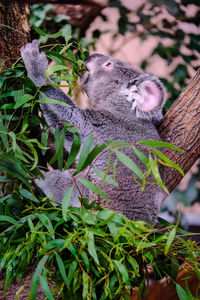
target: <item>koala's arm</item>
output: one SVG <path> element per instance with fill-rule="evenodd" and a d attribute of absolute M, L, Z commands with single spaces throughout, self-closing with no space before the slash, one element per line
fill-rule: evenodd
<path fill-rule="evenodd" d="M 71 106 L 69 107 L 62 106 L 49 103 L 42 103 L 41 106 L 45 116 L 47 122 L 50 126 L 61 120 L 66 120 L 78 126 L 79 125 L 83 126 L 84 120 L 86 119 L 85 115 L 86 113 L 77 106 L 68 95 L 64 94 L 61 89 L 52 86 L 52 85 L 48 84 L 48 80 L 45 82 L 45 73 L 48 63 L 48 61 L 45 54 L 39 52 L 38 40 L 34 40 L 32 43 L 28 43 L 20 49 L 21 55 L 26 67 L 28 77 L 38 86 L 46 85 L 44 86 L 47 87 L 47 91 L 44 91 L 45 97 L 58 100 L 66 103 Z M 40 97 L 43 98 L 43 96 Z"/>

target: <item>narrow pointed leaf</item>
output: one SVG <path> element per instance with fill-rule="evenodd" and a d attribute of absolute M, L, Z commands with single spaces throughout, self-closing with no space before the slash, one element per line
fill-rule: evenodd
<path fill-rule="evenodd" d="M 189 298 L 184 288 L 183 287 L 176 283 L 176 289 L 178 296 L 180 300 L 189 300 Z"/>
<path fill-rule="evenodd" d="M 74 136 L 73 141 L 69 155 L 66 163 L 69 168 L 75 160 L 79 152 L 81 146 L 81 142 L 80 135 L 77 133 L 75 133 Z"/>
<path fill-rule="evenodd" d="M 108 200 L 108 198 L 106 194 L 101 191 L 103 190 L 101 190 L 94 184 L 88 180 L 86 179 L 80 179 L 82 178 L 78 179 L 82 184 L 83 185 L 88 189 L 100 196 L 104 198 L 106 200 Z"/>
<path fill-rule="evenodd" d="M 174 227 L 171 232 L 170 232 L 166 243 L 165 248 L 164 254 L 167 255 L 167 254 L 172 243 L 175 237 L 176 233 L 176 227 Z"/>
<path fill-rule="evenodd" d="M 91 146 L 92 148 L 93 140 L 93 135 L 90 135 L 86 140 L 81 150 L 80 156 L 78 161 L 77 168 L 77 172 L 80 172 L 90 152 Z"/>
<path fill-rule="evenodd" d="M 43 274 L 39 276 L 40 280 L 40 282 L 41 286 L 44 291 L 46 295 L 48 300 L 54 300 L 54 297 L 48 285 L 47 277 L 46 274 Z"/>
<path fill-rule="evenodd" d="M 66 217 L 68 209 L 72 195 L 73 189 L 73 187 L 69 187 L 71 188 L 67 189 L 67 191 L 66 191 L 62 201 L 62 214 L 65 221 L 67 221 L 67 218 Z"/>
<path fill-rule="evenodd" d="M 49 233 L 53 240 L 54 238 L 55 240 L 55 237 L 53 227 L 51 222 L 47 216 L 48 215 L 42 214 L 38 214 L 37 216 L 41 222 L 47 229 Z"/>
<path fill-rule="evenodd" d="M 169 143 L 160 141 L 148 140 L 144 140 L 139 142 L 136 144 L 147 145 L 145 146 L 155 147 L 166 148 L 170 148 L 176 150 L 176 151 L 184 153 L 184 151 L 178 147 Z"/>
<path fill-rule="evenodd" d="M 90 254 L 93 258 L 95 262 L 99 265 L 99 260 L 97 254 L 95 245 L 94 240 L 94 235 L 92 231 L 88 231 L 88 250 Z"/>
<path fill-rule="evenodd" d="M 142 172 L 135 163 L 132 159 L 131 159 L 125 154 L 117 150 L 115 150 L 115 152 L 119 160 L 128 168 L 132 171 L 143 181 L 145 180 L 144 176 Z"/>
<path fill-rule="evenodd" d="M 176 164 L 172 161 L 165 155 L 160 151 L 156 149 L 151 148 L 151 150 L 165 162 L 170 167 L 174 168 L 180 172 L 183 177 L 184 175 L 184 173 L 182 169 Z"/>
<path fill-rule="evenodd" d="M 118 186 L 118 183 L 113 179 L 109 176 L 107 174 L 106 178 L 105 175 L 105 173 L 100 170 L 96 168 L 91 169 L 102 179 L 104 179 L 104 176 L 105 178 L 106 183 L 107 181 L 110 185 L 111 184 L 115 186 Z"/>
<path fill-rule="evenodd" d="M 55 252 L 56 258 L 56 259 L 60 273 L 65 283 L 67 288 L 69 288 L 69 284 L 65 269 L 65 267 L 62 259 L 59 255 L 59 254 Z"/>

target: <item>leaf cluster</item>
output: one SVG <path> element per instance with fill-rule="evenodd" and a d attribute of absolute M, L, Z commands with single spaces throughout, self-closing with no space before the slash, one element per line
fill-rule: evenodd
<path fill-rule="evenodd" d="M 37 288 L 40 283 L 48 299 L 54 299 L 55 295 L 59 295 L 63 299 L 129 299 L 129 295 L 135 290 L 143 297 L 145 290 L 145 282 L 149 276 L 147 269 L 150 265 L 158 279 L 165 276 L 170 280 L 172 285 L 176 285 L 180 295 L 186 295 L 192 299 L 189 289 L 184 289 L 176 283 L 176 279 L 180 265 L 184 260 L 192 268 L 196 276 L 200 276 L 198 258 L 200 254 L 199 246 L 194 242 L 184 239 L 185 232 L 181 231 L 177 226 L 169 226 L 163 229 L 159 228 L 155 229 L 141 221 L 134 222 L 127 219 L 121 214 L 112 211 L 108 209 L 89 210 L 84 207 L 78 208 L 66 206 L 62 208 L 53 205 L 47 201 L 40 205 L 32 203 L 25 209 L 20 219 L 0 215 L 1 227 L 0 240 L 1 244 L 0 257 L 0 270 L 6 270 L 5 291 L 16 276 L 21 277 L 27 266 L 33 264 L 37 264 L 32 279 L 32 284 L 29 297 L 37 300 Z M 180 235 L 175 235 L 178 230 Z"/>
<path fill-rule="evenodd" d="M 44 5 L 42 4 L 33 4 L 31 7 L 30 21 L 30 25 L 32 30 L 32 39 L 39 38 L 40 43 L 46 44 L 53 39 L 59 39 L 63 44 L 63 40 L 68 41 L 73 37 L 73 41 L 80 43 L 82 48 L 86 48 L 90 45 L 94 46 L 94 42 L 93 39 L 87 38 L 81 34 L 81 29 L 74 25 L 74 27 L 66 22 L 71 18 L 69 16 L 62 14 L 56 14 L 53 12 L 54 6 L 51 4 Z"/>

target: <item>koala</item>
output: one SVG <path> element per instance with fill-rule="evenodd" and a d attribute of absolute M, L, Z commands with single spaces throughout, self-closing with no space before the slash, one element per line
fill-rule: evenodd
<path fill-rule="evenodd" d="M 65 107 L 49 103 L 43 103 L 41 106 L 44 116 L 48 125 L 55 129 L 55 125 L 60 120 L 66 120 L 80 128 L 80 134 L 82 145 L 91 132 L 100 141 L 106 142 L 118 140 L 134 144 L 142 140 L 152 139 L 153 140 L 161 140 L 159 136 L 154 123 L 159 121 L 162 117 L 162 108 L 165 102 L 165 95 L 163 86 L 157 78 L 141 71 L 118 59 L 100 54 L 92 54 L 85 63 L 87 70 L 81 77 L 81 83 L 82 87 L 88 96 L 91 104 L 90 108 L 83 110 L 76 105 L 68 95 L 64 94 L 62 90 L 56 87 L 51 86 L 44 92 L 46 97 L 56 99 L 70 105 L 70 107 Z M 105 181 L 102 190 L 108 197 L 108 201 L 90 191 L 85 191 L 83 196 L 91 201 L 96 200 L 96 204 L 121 212 L 128 218 L 132 220 L 141 220 L 155 224 L 158 214 L 160 206 L 168 195 L 156 184 L 147 184 L 143 191 L 134 180 L 133 176 L 133 172 L 124 165 L 118 160 L 116 169 L 115 178 L 118 185 L 114 187 Z M 38 42 L 35 40 L 21 48 L 21 55 L 26 67 L 28 77 L 38 86 L 47 85 L 49 81 L 45 82 L 44 74 L 48 65 L 48 61 L 44 53 L 39 52 Z M 70 170 L 64 171 L 53 170 L 45 173 L 45 180 L 36 180 L 37 185 L 41 188 L 46 195 L 52 195 L 56 201 L 61 202 L 68 187 L 73 184 L 73 179 Z M 109 155 L 109 150 L 104 155 L 100 155 L 93 166 L 104 172 L 106 171 Z M 142 171 L 146 170 L 132 149 L 123 147 L 119 150 L 130 157 L 138 166 Z M 80 206 L 79 200 L 77 200 L 81 186 L 79 181 L 79 186 L 75 186 L 70 203 L 73 206 Z M 92 171 L 87 174 L 89 180 L 96 185 L 100 185 L 101 179 Z M 68 152 L 72 144 L 73 136 L 71 134 L 66 135 L 65 148 Z M 107 175 L 112 176 L 113 169 L 112 167 L 117 158 L 114 152 L 111 157 L 111 167 Z M 160 172 L 162 177 L 164 176 L 164 169 L 161 168 Z M 143 151 L 148 157 L 148 152 Z M 148 178 L 148 181 L 153 181 L 153 179 Z"/>

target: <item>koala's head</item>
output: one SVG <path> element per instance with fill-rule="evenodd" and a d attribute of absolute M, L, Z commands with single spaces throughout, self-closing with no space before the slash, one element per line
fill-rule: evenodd
<path fill-rule="evenodd" d="M 87 94 L 91 103 L 92 109 L 99 110 L 109 111 L 115 115 L 130 114 L 130 112 L 139 118 L 147 119 L 151 120 L 160 116 L 160 114 L 165 101 L 165 96 L 163 87 L 160 81 L 156 78 L 150 75 L 144 73 L 132 67 L 126 63 L 117 59 L 107 56 L 99 54 L 94 54 L 89 57 L 86 63 L 87 70 L 81 79 L 81 83 L 83 88 Z"/>

